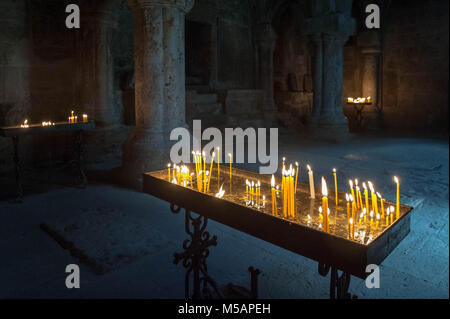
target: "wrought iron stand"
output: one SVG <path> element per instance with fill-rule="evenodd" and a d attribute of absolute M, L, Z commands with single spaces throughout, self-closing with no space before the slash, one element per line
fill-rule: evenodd
<path fill-rule="evenodd" d="M 191 211 L 185 209 L 185 231 L 191 237 L 184 241 L 183 246 L 184 251 L 180 253 L 174 253 L 174 264 L 178 264 L 182 260 L 183 267 L 187 269 L 185 276 L 185 298 L 198 299 L 213 299 L 214 295 L 220 299 L 225 299 L 216 282 L 208 275 L 206 260 L 209 255 L 209 247 L 213 246 L 217 246 L 217 236 L 211 236 L 206 229 L 208 222 L 208 218 L 201 215 L 197 217 L 193 216 Z M 257 299 L 258 281 L 259 270 L 249 266 L 248 270 L 251 275 L 251 284 L 250 297 Z M 178 214 L 182 208 L 171 204 L 170 209 L 174 214 Z M 192 275 L 193 286 L 192 293 L 190 288 L 191 276 Z M 208 289 L 210 286 L 213 290 Z"/>
<path fill-rule="evenodd" d="M 326 277 L 331 269 L 330 286 L 330 300 L 339 299 L 357 299 L 357 295 L 351 295 L 348 291 L 350 283 L 351 275 L 343 271 L 341 275 L 339 276 L 337 268 L 325 264 L 319 263 L 318 266 L 318 271 L 321 276 Z"/>
<path fill-rule="evenodd" d="M 209 246 L 217 246 L 217 236 L 211 237 L 209 233 L 206 229 L 208 221 L 207 217 L 201 215 L 194 217 L 190 211 L 185 209 L 185 231 L 191 238 L 184 241 L 183 246 L 184 252 L 174 254 L 174 263 L 177 264 L 182 261 L 183 267 L 187 269 L 185 277 L 185 297 L 194 299 L 211 298 L 211 293 L 208 288 L 209 284 L 221 298 L 222 295 L 213 279 L 207 273 L 206 259 L 209 255 Z M 173 213 L 177 214 L 181 211 L 181 207 L 176 207 L 172 203 L 170 207 Z M 193 278 L 193 288 L 192 295 L 190 295 L 190 277 L 192 272 Z"/>
<path fill-rule="evenodd" d="M 18 148 L 19 142 L 19 136 L 12 136 L 14 148 L 14 156 L 13 156 L 15 168 L 15 174 L 17 190 L 17 196 L 15 201 L 19 203 L 21 203 L 23 199 L 23 189 L 21 179 L 21 171 L 20 173 L 21 167 Z"/>

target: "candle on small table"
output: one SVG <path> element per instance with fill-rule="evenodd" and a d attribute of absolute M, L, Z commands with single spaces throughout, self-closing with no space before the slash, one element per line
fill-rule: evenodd
<path fill-rule="evenodd" d="M 309 178 L 310 190 L 310 195 L 312 199 L 315 199 L 315 195 L 314 180 L 313 171 L 312 171 L 310 166 L 308 164 L 307 166 Z"/>

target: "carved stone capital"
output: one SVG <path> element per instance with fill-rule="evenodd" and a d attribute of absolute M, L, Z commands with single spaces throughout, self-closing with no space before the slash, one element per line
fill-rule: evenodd
<path fill-rule="evenodd" d="M 186 14 L 194 7 L 195 0 L 126 0 L 129 7 L 133 10 L 145 9 L 149 8 L 160 7 L 176 8 Z"/>

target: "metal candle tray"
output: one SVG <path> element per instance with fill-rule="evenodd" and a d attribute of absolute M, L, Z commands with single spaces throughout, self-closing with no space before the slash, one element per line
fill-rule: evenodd
<path fill-rule="evenodd" d="M 318 210 L 322 203 L 319 189 L 316 190 L 316 199 L 310 199 L 309 185 L 299 182 L 296 197 L 296 210 L 295 217 L 286 218 L 282 217 L 282 197 L 278 197 L 278 212 L 272 214 L 270 176 L 233 168 L 231 183 L 229 176 L 229 167 L 221 164 L 220 179 L 218 178 L 216 163 L 212 175 L 209 193 L 199 192 L 196 187 L 195 177 L 193 189 L 169 182 L 167 169 L 143 174 L 143 191 L 151 195 L 263 240 L 326 265 L 334 267 L 360 278 L 366 278 L 366 266 L 370 264 L 379 265 L 394 249 L 410 231 L 410 214 L 412 207 L 400 205 L 400 218 L 387 226 L 383 220 L 376 231 L 374 225 L 356 223 L 356 231 L 361 235 L 353 241 L 348 238 L 347 213 L 345 194 L 338 192 L 339 204 L 336 208 L 334 190 L 329 188 L 330 233 L 323 232 Z M 265 203 L 253 204 L 247 200 L 245 185 L 246 179 L 261 182 L 261 195 L 265 195 Z M 222 199 L 215 196 L 221 186 L 226 191 Z M 385 206 L 395 205 L 386 201 Z M 190 171 L 196 171 L 192 165 Z"/>

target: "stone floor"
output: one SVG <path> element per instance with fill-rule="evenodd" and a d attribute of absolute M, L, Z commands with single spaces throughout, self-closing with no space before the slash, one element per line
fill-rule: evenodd
<path fill-rule="evenodd" d="M 179 250 L 185 237 L 183 216 L 171 214 L 167 203 L 135 191 L 100 183 L 93 183 L 85 190 L 66 187 L 51 187 L 41 186 L 39 192 L 27 196 L 23 204 L 15 204 L 0 200 L 0 298 L 184 298 L 184 268 L 172 264 L 173 253 Z M 339 188 L 343 189 L 348 178 L 357 176 L 361 180 L 371 179 L 380 188 L 387 198 L 394 198 L 394 188 L 391 183 L 392 174 L 400 176 L 402 181 L 402 196 L 404 203 L 416 206 L 412 216 L 411 232 L 381 265 L 381 289 L 367 289 L 363 280 L 352 278 L 350 291 L 362 298 L 449 298 L 449 147 L 448 136 L 441 139 L 421 138 L 357 137 L 342 145 L 307 141 L 300 136 L 281 136 L 280 141 L 280 156 L 286 156 L 289 160 L 312 164 L 317 176 L 328 174 L 333 166 L 339 170 L 340 182 Z M 268 298 L 328 298 L 329 279 L 318 276 L 317 263 L 232 229 L 211 221 L 209 225 L 209 232 L 218 236 L 218 246 L 211 249 L 211 254 L 208 260 L 209 274 L 220 284 L 234 283 L 248 287 L 250 279 L 247 268 L 251 265 L 261 269 L 259 297 Z M 72 220 L 88 209 L 117 209 L 142 222 L 149 232 L 159 232 L 164 238 L 164 245 L 154 246 L 145 256 L 102 275 L 96 275 L 40 229 L 39 224 L 64 217 Z M 72 263 L 79 264 L 81 269 L 81 288 L 70 290 L 65 287 L 65 266 Z M 127 225 L 117 224 L 118 229 L 123 228 L 126 237 Z M 98 233 L 103 233 L 101 224 Z"/>

